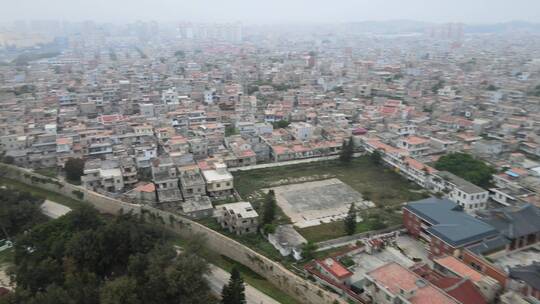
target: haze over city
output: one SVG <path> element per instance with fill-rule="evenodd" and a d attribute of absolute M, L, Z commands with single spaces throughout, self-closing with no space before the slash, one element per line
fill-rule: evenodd
<path fill-rule="evenodd" d="M 540 22 L 540 2 L 533 0 L 516 0 L 510 2 L 506 0 L 409 0 L 405 1 L 399 0 L 374 1 L 366 0 L 338 0 L 334 1 L 320 0 L 275 0 L 271 1 L 251 0 L 199 0 L 195 1 L 177 0 L 81 0 L 77 1 L 65 0 L 42 1 L 38 0 L 23 0 L 17 1 L 1 0 L 0 18 L 2 22 L 8 21 L 38 19 L 50 19 L 72 21 L 90 20 L 119 23 L 140 20 L 153 20 L 167 22 L 181 20 L 199 22 L 223 22 L 239 21 L 247 23 L 330 23 L 368 21 L 381 21 L 403 19 L 430 22 L 496 23 L 516 20 Z"/>

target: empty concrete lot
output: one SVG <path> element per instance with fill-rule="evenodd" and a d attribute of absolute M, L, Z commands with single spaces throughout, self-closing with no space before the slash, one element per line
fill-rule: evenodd
<path fill-rule="evenodd" d="M 361 194 L 346 184 L 335 178 L 332 179 L 281 186 L 272 188 L 275 191 L 277 203 L 279 206 L 295 225 L 301 228 L 318 225 L 322 223 L 341 219 L 345 217 L 352 203 L 359 208 L 373 207 L 373 203 L 364 201 Z"/>

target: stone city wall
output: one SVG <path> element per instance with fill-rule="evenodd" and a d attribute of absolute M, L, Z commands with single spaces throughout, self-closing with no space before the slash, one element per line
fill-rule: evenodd
<path fill-rule="evenodd" d="M 155 218 L 162 218 L 158 222 L 165 228 L 185 237 L 199 234 L 206 239 L 206 244 L 208 248 L 246 266 L 266 279 L 277 287 L 302 303 L 325 304 L 346 303 L 336 295 L 325 290 L 293 273 L 280 264 L 271 260 L 240 243 L 203 225 L 186 218 L 148 206 L 128 203 L 102 195 L 93 191 L 52 178 L 43 176 L 22 168 L 10 165 L 0 164 L 0 176 L 8 178 L 30 185 L 89 203 L 101 212 L 115 215 L 121 212 L 130 212 L 147 214 Z"/>

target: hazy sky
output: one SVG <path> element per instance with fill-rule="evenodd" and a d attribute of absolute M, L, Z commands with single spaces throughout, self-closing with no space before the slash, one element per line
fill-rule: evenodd
<path fill-rule="evenodd" d="M 520 20 L 540 22 L 540 0 L 188 0 L 0 0 L 0 21 L 36 19 L 59 19 L 72 21 L 89 20 L 112 22 L 122 22 L 138 20 L 175 21 L 241 21 L 247 23 L 276 23 L 309 22 L 319 23 L 353 21 L 408 19 L 435 22 L 453 22 L 484 23 Z"/>

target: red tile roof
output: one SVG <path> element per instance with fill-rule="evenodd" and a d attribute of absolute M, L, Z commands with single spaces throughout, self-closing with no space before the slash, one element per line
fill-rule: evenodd
<path fill-rule="evenodd" d="M 487 302 L 475 285 L 471 281 L 467 279 L 462 279 L 456 278 L 447 277 L 431 282 L 436 286 L 444 290 L 451 296 L 463 304 L 486 304 Z"/>
<path fill-rule="evenodd" d="M 404 291 L 415 291 L 414 295 L 408 299 L 411 304 L 455 304 L 456 302 L 449 296 L 442 291 L 436 288 L 408 269 L 394 262 L 392 262 L 376 269 L 368 273 L 369 276 L 373 278 L 378 285 L 383 286 L 390 292 L 397 295 Z"/>
<path fill-rule="evenodd" d="M 327 259 L 320 261 L 322 260 L 316 260 L 316 263 L 319 265 L 335 277 L 341 280 L 349 277 L 353 275 L 353 273 L 351 272 L 337 261 L 336 259 L 332 258 L 327 258 Z"/>
<path fill-rule="evenodd" d="M 143 192 L 155 192 L 155 185 L 152 183 L 147 183 L 149 184 L 144 184 L 139 186 L 135 188 L 136 191 Z"/>
<path fill-rule="evenodd" d="M 446 257 L 436 258 L 432 261 L 450 270 L 454 273 L 462 278 L 468 278 L 475 282 L 482 280 L 483 276 L 482 274 L 467 265 L 456 258 L 452 256 L 444 256 Z"/>

